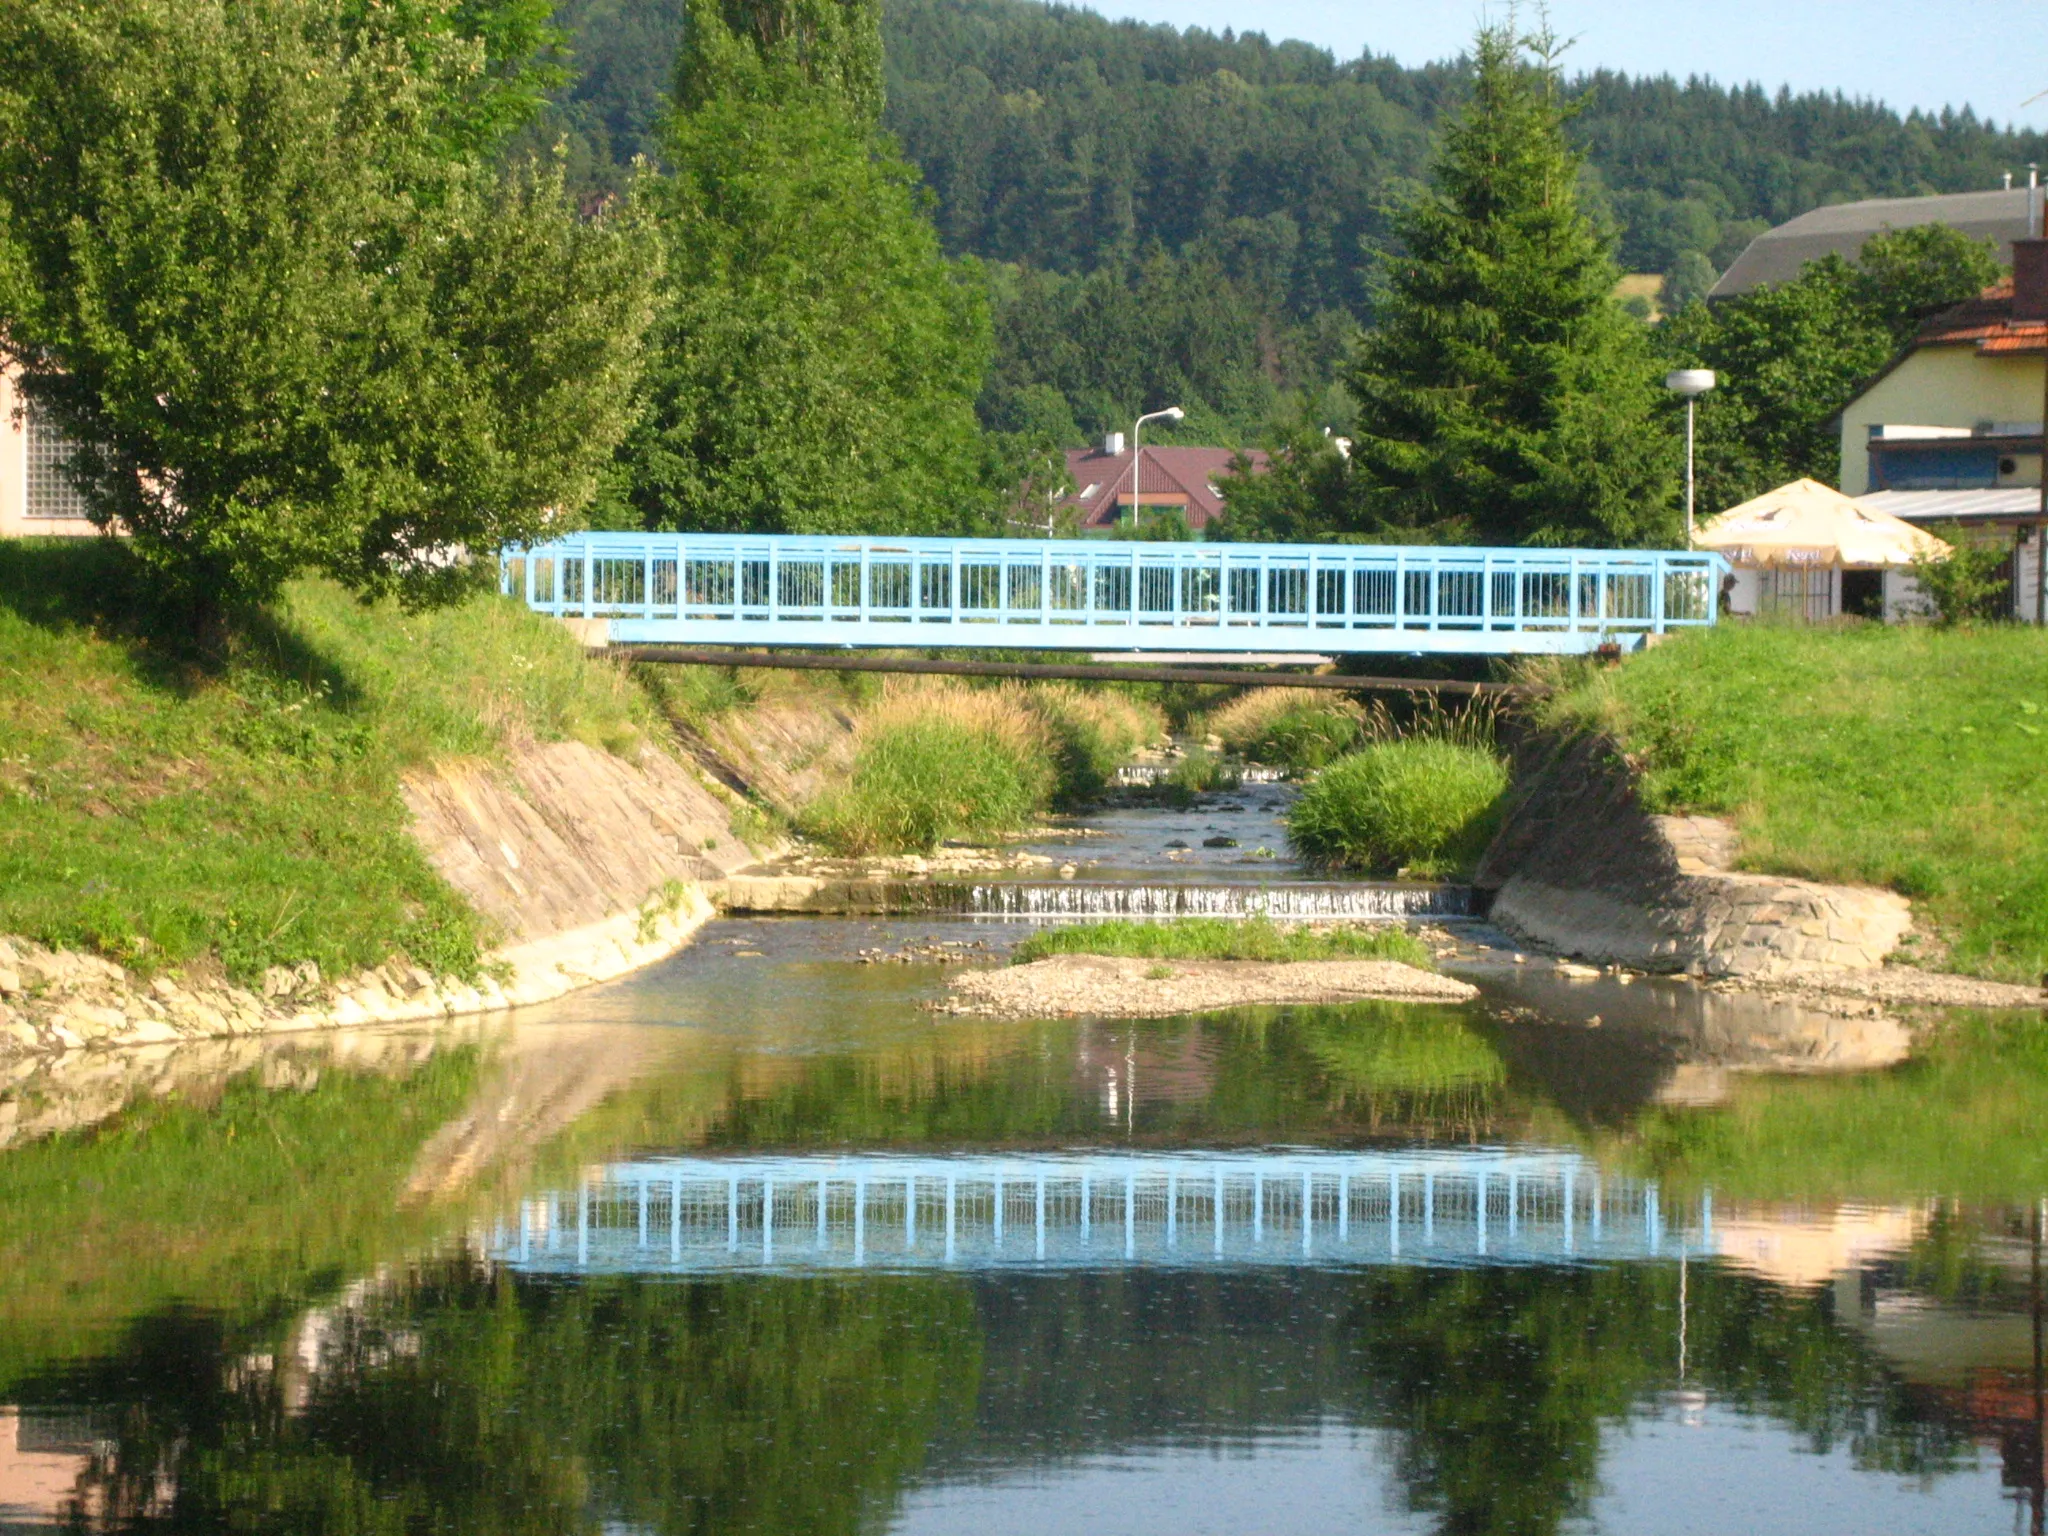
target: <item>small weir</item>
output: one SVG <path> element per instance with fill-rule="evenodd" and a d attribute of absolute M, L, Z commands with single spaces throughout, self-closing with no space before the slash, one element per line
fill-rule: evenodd
<path fill-rule="evenodd" d="M 1469 887 L 1404 883 L 1295 883 L 1270 885 L 1167 883 L 1104 884 L 1061 881 L 1057 882 L 993 882 L 964 888 L 965 910 L 971 914 L 1024 919 L 1226 917 L 1263 917 L 1287 921 L 1391 920 L 1468 917 L 1474 909 Z"/>

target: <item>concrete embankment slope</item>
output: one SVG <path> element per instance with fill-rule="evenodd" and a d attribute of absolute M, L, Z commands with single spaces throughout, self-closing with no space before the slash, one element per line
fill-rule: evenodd
<path fill-rule="evenodd" d="M 1730 824 L 1713 818 L 1652 815 L 1639 804 L 1634 773 L 1611 738 L 1590 734 L 1533 737 L 1518 752 L 1515 796 L 1502 830 L 1482 861 L 1474 885 L 1491 894 L 1490 916 L 1499 926 L 1531 943 L 1565 954 L 1637 969 L 1773 982 L 1827 972 L 1863 971 L 1882 965 L 1912 925 L 1908 901 L 1890 891 L 1734 871 L 1738 837 Z"/>
<path fill-rule="evenodd" d="M 475 986 L 394 961 L 348 977 L 322 978 L 311 966 L 273 968 L 258 991 L 192 972 L 142 981 L 103 958 L 0 937 L 0 1058 L 71 1049 L 441 1018 L 537 1002 L 623 974 L 678 949 L 713 912 L 702 886 L 752 864 L 754 856 L 733 831 L 724 808 L 685 765 L 649 749 L 633 764 L 577 742 L 521 747 L 502 765 L 452 764 L 414 775 L 402 787 L 415 835 L 434 866 L 503 936 Z"/>

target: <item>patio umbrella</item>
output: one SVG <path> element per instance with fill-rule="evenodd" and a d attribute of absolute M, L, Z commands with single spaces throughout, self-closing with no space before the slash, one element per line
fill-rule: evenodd
<path fill-rule="evenodd" d="M 1738 565 L 1814 564 L 1853 567 L 1905 567 L 1916 559 L 1939 558 L 1950 552 L 1948 544 L 1898 518 L 1864 508 L 1838 491 L 1808 478 L 1779 487 L 1719 514 L 1699 528 L 1695 543 L 1701 548 L 1719 551 Z"/>

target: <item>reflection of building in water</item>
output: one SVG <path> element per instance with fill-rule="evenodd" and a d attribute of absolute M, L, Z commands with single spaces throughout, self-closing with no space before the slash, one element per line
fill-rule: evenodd
<path fill-rule="evenodd" d="M 1671 1259 L 1713 1251 L 1712 1199 L 1687 1212 L 1666 1212 L 1654 1183 L 1615 1178 L 1573 1152 L 1479 1149 L 1366 1152 L 1273 1151 L 1236 1153 L 674 1158 L 595 1169 L 579 1188 L 530 1197 L 485 1243 L 494 1259 L 525 1269 L 692 1273 L 856 1267 L 945 1268 L 1351 1264 L 1507 1264 Z"/>
<path fill-rule="evenodd" d="M 80 1484 L 93 1462 L 94 1442 L 82 1426 L 69 1419 L 53 1420 L 22 1412 L 17 1406 L 0 1406 L 0 1527 L 12 1528 L 41 1525 L 66 1526 L 80 1516 L 89 1524 L 97 1519 L 97 1511 L 84 1507 Z"/>
<path fill-rule="evenodd" d="M 1800 1206 L 1724 1205 L 1715 1213 L 1714 1248 L 1724 1259 L 1784 1286 L 1801 1287 L 1829 1284 L 1839 1276 L 1906 1250 L 1925 1231 L 1927 1212 L 1923 1206 L 1882 1207 L 1845 1204 L 1828 1208 Z"/>

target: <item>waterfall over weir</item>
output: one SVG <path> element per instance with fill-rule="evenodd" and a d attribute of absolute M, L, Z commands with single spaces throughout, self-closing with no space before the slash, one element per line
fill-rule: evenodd
<path fill-rule="evenodd" d="M 1347 884 L 1301 883 L 1267 885 L 1148 883 L 1113 884 L 1064 881 L 987 883 L 967 887 L 968 909 L 973 914 L 1019 918 L 1085 918 L 1266 917 L 1278 920 L 1398 920 L 1424 917 L 1463 918 L 1472 914 L 1472 892 L 1461 886 L 1378 883 Z"/>

